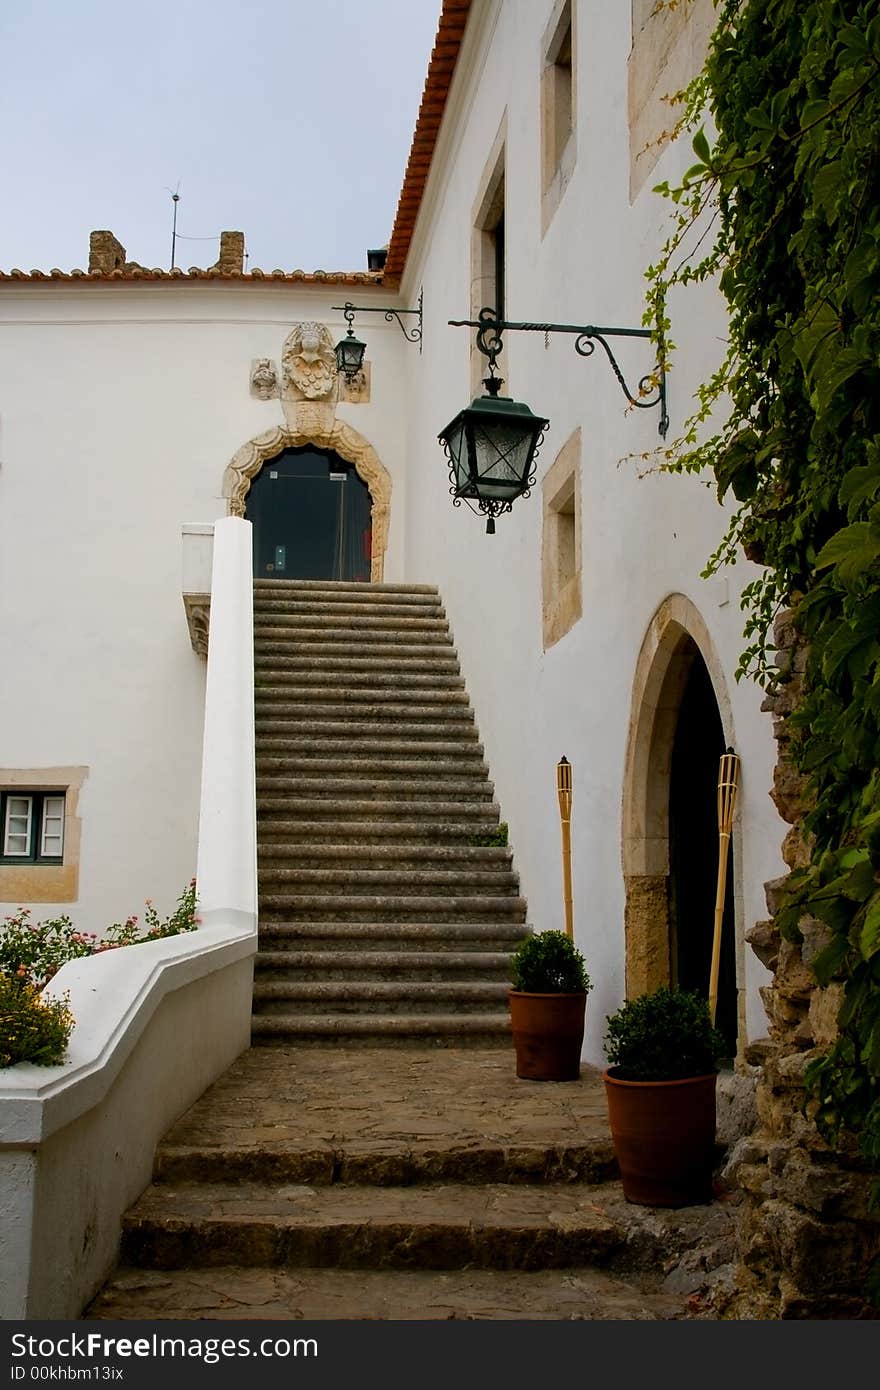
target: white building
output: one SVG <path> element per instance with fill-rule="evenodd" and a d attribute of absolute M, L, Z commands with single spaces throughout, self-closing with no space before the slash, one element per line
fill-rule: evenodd
<path fill-rule="evenodd" d="M 732 679 L 743 642 L 739 593 L 756 571 L 747 561 L 711 581 L 699 577 L 724 528 L 724 515 L 704 479 L 641 474 L 637 456 L 658 444 L 658 409 L 630 409 L 600 345 L 589 359 L 575 352 L 573 334 L 509 331 L 499 365 L 510 395 L 549 419 L 531 498 L 518 500 L 492 536 L 467 508 L 453 509 L 438 431 L 476 394 L 486 365 L 468 328 L 448 326 L 490 304 L 515 322 L 639 327 L 645 269 L 662 245 L 666 207 L 650 188 L 693 162 L 687 146 L 645 149 L 670 121 L 660 95 L 681 86 L 700 61 L 713 12 L 709 0 L 654 15 L 651 0 L 588 6 L 581 0 L 446 0 L 385 270 L 344 273 L 242 273 L 238 239 L 227 234 L 218 267 L 208 272 L 147 271 L 131 264 L 110 234 L 94 235 L 89 272 L 0 273 L 0 536 L 3 678 L 0 688 L 0 787 L 3 793 L 0 913 L 28 903 L 39 917 L 65 912 L 95 932 L 152 898 L 166 911 L 196 868 L 205 687 L 200 600 L 190 597 L 191 643 L 181 598 L 181 531 L 196 565 L 211 522 L 244 508 L 252 477 L 290 447 L 333 451 L 371 488 L 373 579 L 437 584 L 446 606 L 535 930 L 563 925 L 555 763 L 564 754 L 574 767 L 573 884 L 575 934 L 595 986 L 588 1005 L 585 1058 L 601 1062 L 604 1017 L 625 995 L 672 977 L 696 984 L 707 957 L 715 882 L 714 782 L 723 745 L 740 753 L 742 777 L 733 842 L 732 905 L 720 1009 L 740 1045 L 766 1031 L 758 989 L 769 978 L 743 940 L 764 909 L 763 882 L 780 874 L 783 827 L 769 798 L 775 747 L 757 687 Z M 292 364 L 297 326 L 314 322 L 341 338 L 344 304 L 423 311 L 417 345 L 381 313 L 356 313 L 353 327 L 367 343 L 367 380 L 315 393 Z M 672 437 L 681 426 L 724 334 L 723 304 L 709 290 L 673 307 L 677 360 L 667 388 Z M 608 338 L 631 386 L 654 367 L 649 342 Z M 287 576 L 297 577 L 296 536 L 275 557 Z M 62 856 L 56 835 L 62 794 L 66 815 Z M 187 574 L 190 596 L 208 587 Z"/>

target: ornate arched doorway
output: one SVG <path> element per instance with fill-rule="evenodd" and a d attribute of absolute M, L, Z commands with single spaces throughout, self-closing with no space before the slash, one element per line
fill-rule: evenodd
<path fill-rule="evenodd" d="M 328 478 L 330 461 L 335 457 L 339 472 L 346 471 L 353 485 L 359 480 L 366 488 L 369 498 L 369 527 L 369 534 L 370 558 L 368 578 L 374 583 L 383 581 L 391 496 L 391 477 L 366 439 L 349 425 L 316 408 L 312 410 L 300 409 L 295 426 L 283 425 L 265 432 L 240 448 L 224 472 L 223 495 L 227 500 L 228 514 L 243 517 L 248 514 L 248 498 L 256 479 L 282 455 L 302 456 L 309 451 L 321 460 L 308 466 L 321 469 L 328 485 L 349 486 Z M 288 570 L 280 577 L 296 577 Z M 267 475 L 266 483 L 278 482 Z M 338 493 L 332 495 L 338 508 Z M 271 544 L 285 546 L 281 540 Z"/>
<path fill-rule="evenodd" d="M 627 995 L 633 996 L 667 982 L 707 994 L 713 930 L 718 847 L 716 797 L 719 759 L 726 745 L 733 742 L 730 711 L 723 675 L 699 611 L 683 595 L 673 595 L 658 609 L 643 644 L 636 670 L 624 792 L 623 862 L 626 892 L 625 922 Z M 735 832 L 728 870 L 717 1017 L 732 1056 L 736 1052 L 740 1001 L 737 986 L 738 951 L 736 921 L 738 836 Z"/>

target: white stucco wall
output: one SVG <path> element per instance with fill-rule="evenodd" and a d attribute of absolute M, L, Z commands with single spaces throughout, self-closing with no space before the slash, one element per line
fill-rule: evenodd
<path fill-rule="evenodd" d="M 621 864 L 621 797 L 636 660 L 652 617 L 666 596 L 681 592 L 699 609 L 726 677 L 725 735 L 741 754 L 738 933 L 750 1037 L 767 1032 L 758 990 L 767 973 L 742 941 L 742 932 L 765 913 L 762 883 L 783 871 L 779 848 L 785 830 L 768 796 L 775 754 L 770 719 L 759 712 L 760 690 L 732 678 L 743 643 L 739 592 L 757 569 L 744 561 L 718 581 L 699 577 L 726 524 L 712 487 L 693 477 L 640 476 L 629 456 L 657 446 L 657 411 L 629 411 L 600 349 L 589 361 L 577 357 L 569 337 L 510 333 L 506 341 L 508 391 L 551 421 L 539 459 L 537 487 L 486 537 L 482 520 L 450 505 L 446 462 L 435 435 L 470 400 L 469 329 L 446 327 L 447 319 L 471 317 L 471 233 L 475 202 L 498 130 L 506 128 L 506 316 L 513 320 L 639 327 L 643 308 L 643 271 L 662 243 L 664 207 L 649 186 L 694 162 L 687 148 L 668 151 L 634 205 L 630 205 L 626 82 L 630 35 L 630 5 L 579 6 L 577 33 L 577 164 L 546 235 L 541 233 L 539 84 L 543 37 L 553 0 L 476 0 L 403 286 L 405 296 L 425 285 L 425 349 L 420 361 L 407 360 L 412 435 L 406 519 L 406 568 L 410 579 L 440 583 L 529 906 L 529 920 L 536 929 L 563 926 L 555 763 L 564 752 L 574 768 L 573 853 L 575 931 L 596 988 L 587 1006 L 586 1056 L 601 1062 L 605 1015 L 619 1004 L 624 988 L 623 878 Z M 583 616 L 555 646 L 543 652 L 541 576 L 541 479 L 574 429 L 582 429 Z M 707 288 L 673 304 L 673 338 L 680 347 L 669 382 L 670 440 L 692 408 L 691 393 L 719 355 L 725 320 L 721 298 Z M 649 345 L 611 340 L 625 374 L 633 384 L 653 366 Z"/>
<path fill-rule="evenodd" d="M 84 767 L 88 770 L 80 797 L 82 844 L 78 901 L 43 903 L 33 894 L 0 904 L 0 914 L 27 902 L 40 917 L 68 912 L 80 926 L 101 933 L 109 923 L 141 910 L 148 896 L 164 915 L 195 871 L 206 663 L 191 650 L 181 594 L 181 525 L 224 517 L 223 471 L 241 445 L 284 421 L 280 400 L 256 400 L 248 390 L 252 358 L 269 357 L 280 365 L 283 341 L 296 322 L 316 318 L 341 337 L 346 325 L 334 304 L 396 301 L 370 287 L 214 283 L 48 284 L 0 287 L 0 622 L 4 671 L 0 689 L 0 768 Z M 372 401 L 338 406 L 338 414 L 367 439 L 393 477 L 393 492 L 386 578 L 402 578 L 405 427 L 400 402 L 402 360 L 409 348 L 396 325 L 373 313 L 355 320 L 372 368 Z"/>

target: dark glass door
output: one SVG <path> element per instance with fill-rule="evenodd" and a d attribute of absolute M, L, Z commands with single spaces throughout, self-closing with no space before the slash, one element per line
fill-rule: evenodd
<path fill-rule="evenodd" d="M 254 575 L 261 578 L 369 581 L 371 569 L 371 504 L 369 491 L 352 467 L 331 451 L 308 448 L 286 450 L 276 458 L 267 462 L 252 484 L 247 498 L 246 517 L 254 527 Z"/>

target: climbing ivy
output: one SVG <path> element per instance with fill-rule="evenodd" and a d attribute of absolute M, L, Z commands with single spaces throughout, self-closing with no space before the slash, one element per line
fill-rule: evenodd
<path fill-rule="evenodd" d="M 719 499 L 732 504 L 730 525 L 705 573 L 744 552 L 763 567 L 744 594 L 746 648 L 736 677 L 748 672 L 768 686 L 778 678 L 769 641 L 775 615 L 788 607 L 809 649 L 802 693 L 790 721 L 793 757 L 808 780 L 809 865 L 789 875 L 786 901 L 775 919 L 783 936 L 796 940 L 805 914 L 827 923 L 829 943 L 812 966 L 819 984 L 845 979 L 839 1042 L 810 1066 L 807 1077 L 820 1127 L 831 1139 L 850 1129 L 869 1163 L 880 1167 L 880 470 L 880 0 L 716 0 L 716 26 L 704 69 L 681 97 L 684 113 L 675 133 L 690 130 L 696 161 L 677 186 L 659 185 L 672 207 L 672 231 L 656 264 L 649 268 L 646 324 L 652 327 L 663 363 L 671 364 L 669 296 L 693 281 L 718 280 L 729 309 L 728 349 L 722 365 L 698 391 L 696 408 L 680 439 L 658 459 L 661 469 L 713 472 Z"/>

